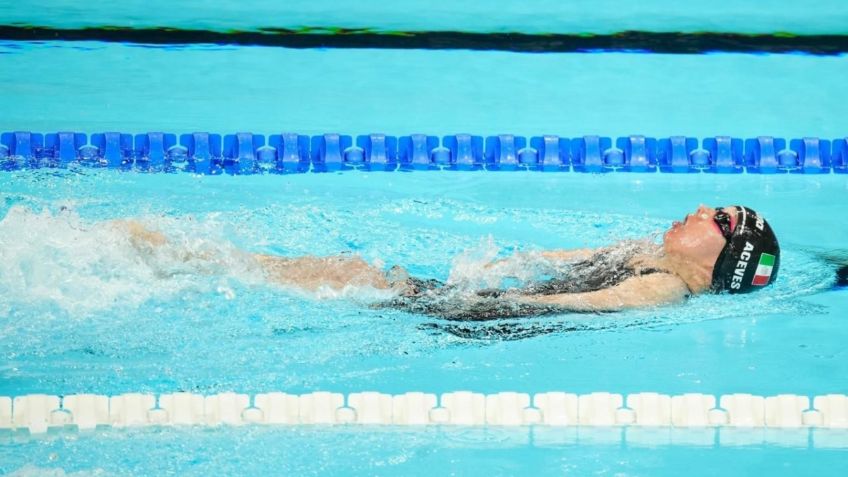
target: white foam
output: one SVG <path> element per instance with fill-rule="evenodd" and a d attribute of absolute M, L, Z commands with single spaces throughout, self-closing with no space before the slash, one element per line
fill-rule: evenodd
<path fill-rule="evenodd" d="M 37 212 L 15 205 L 0 222 L 0 310 L 16 303 L 41 307 L 46 302 L 76 316 L 119 306 L 136 306 L 152 297 L 168 297 L 188 289 L 199 289 L 198 276 L 223 275 L 245 281 L 255 280 L 256 273 L 248 256 L 217 235 L 204 234 L 202 228 L 215 226 L 214 222 L 200 223 L 200 230 L 184 230 L 199 223 L 186 221 L 183 230 L 174 227 L 175 219 L 145 218 L 141 221 L 152 230 L 164 230 L 168 238 L 167 245 L 142 249 L 134 247 L 126 231 L 110 222 L 91 222 L 84 220 L 71 210 L 64 210 L 54 214 L 47 210 Z"/>
<path fill-rule="evenodd" d="M 320 287 L 314 291 L 309 291 L 290 287 L 286 287 L 293 293 L 307 298 L 325 300 L 332 300 L 353 299 L 364 304 L 386 300 L 390 299 L 396 295 L 395 291 L 388 289 L 377 289 L 372 286 L 352 285 L 347 285 L 341 289 L 325 286 Z"/>
<path fill-rule="evenodd" d="M 517 253 L 498 259 L 502 249 L 496 245 L 494 238 L 491 235 L 481 239 L 477 246 L 466 249 L 453 259 L 447 283 L 456 286 L 461 290 L 475 290 L 504 287 L 504 280 L 511 279 L 514 286 L 523 286 L 545 275 L 552 275 L 558 272 L 558 265 L 547 259 L 540 253 L 536 251 Z"/>
<path fill-rule="evenodd" d="M 80 471 L 68 473 L 63 468 L 54 468 L 40 467 L 29 464 L 8 474 L 9 477 L 87 477 L 91 476 L 104 477 L 111 474 L 102 469 L 97 469 Z"/>

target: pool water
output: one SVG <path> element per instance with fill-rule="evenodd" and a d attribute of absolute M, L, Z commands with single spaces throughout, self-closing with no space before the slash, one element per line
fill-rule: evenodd
<path fill-rule="evenodd" d="M 272 472 L 287 475 L 487 475 L 504 476 L 528 473 L 536 475 L 672 475 L 711 476 L 717 474 L 744 475 L 762 471 L 768 475 L 843 475 L 845 468 L 845 449 L 793 447 L 783 445 L 715 446 L 677 446 L 631 443 L 622 439 L 621 431 L 606 429 L 578 435 L 576 431 L 536 429 L 417 429 L 352 428 L 334 429 L 305 427 L 285 429 L 263 428 L 218 429 L 214 431 L 177 429 L 159 430 L 109 431 L 63 438 L 42 439 L 38 444 L 4 444 L 5 453 L 26 453 L 27 459 L 18 458 L 8 467 L 17 469 L 12 475 L 20 476 L 159 475 L 251 475 Z M 17 467 L 23 460 L 30 464 Z"/>
<path fill-rule="evenodd" d="M 833 269 L 819 257 L 848 243 L 845 209 L 848 178 L 840 175 L 806 176 L 442 172 L 219 176 L 130 173 L 76 167 L 71 170 L 8 171 L 0 177 L 0 395 L 149 392 L 381 391 L 570 392 L 749 393 L 763 395 L 848 393 L 844 289 L 833 289 Z M 0 45 L 0 63 L 25 74 L 0 76 L 4 105 L 0 130 L 171 131 L 345 133 L 473 133 L 646 135 L 844 137 L 846 58 L 793 55 L 661 55 L 609 53 L 547 55 L 454 51 L 296 50 L 215 46 L 158 48 L 109 44 L 45 42 Z M 764 472 L 769 475 L 844 475 L 848 467 L 848 437 L 836 431 L 785 431 L 734 440 L 733 430 L 707 430 L 694 441 L 665 430 L 648 439 L 631 429 L 257 428 L 99 430 L 87 433 L 55 432 L 39 438 L 0 433 L 0 472 L 33 475 L 241 474 L 273 469 L 292 474 L 582 474 L 662 475 Z M 683 305 L 605 315 L 574 315 L 462 325 L 368 306 L 381 295 L 358 288 L 338 294 L 306 295 L 262 282 L 244 252 L 288 255 L 353 253 L 384 267 L 400 263 L 422 277 L 475 276 L 486 260 L 519 251 L 601 246 L 624 239 L 652 237 L 701 203 L 713 205 L 743 203 L 763 212 L 778 233 L 784 255 L 778 282 L 767 290 L 747 297 L 700 296 Z M 140 255 L 105 221 L 130 217 L 168 236 L 171 244 L 147 258 Z M 215 257 L 213 263 L 181 260 L 185 249 Z"/>
<path fill-rule="evenodd" d="M 848 230 L 838 223 L 823 237 L 821 221 L 841 213 L 837 198 L 848 186 L 842 176 L 689 176 L 621 174 L 602 175 L 525 173 L 349 173 L 246 177 L 140 174 L 84 169 L 64 172 L 17 171 L 2 176 L 3 216 L 0 226 L 3 327 L 1 395 L 188 391 L 207 394 L 232 390 L 246 393 L 375 390 L 392 394 L 415 390 L 439 393 L 456 390 L 544 392 L 549 390 L 684 393 L 822 394 L 847 392 L 846 365 L 841 311 L 846 291 L 832 290 L 832 270 L 815 255 L 843 244 Z M 702 296 L 682 305 L 610 315 L 573 315 L 466 325 L 463 334 L 438 319 L 367 307 L 374 297 L 362 289 L 322 300 L 262 283 L 242 261 L 241 250 L 284 255 L 356 253 L 374 263 L 402 263 L 419 276 L 443 278 L 479 267 L 479 261 L 521 250 L 601 246 L 621 239 L 651 236 L 701 201 L 717 203 L 745 202 L 763 211 L 780 235 L 784 255 L 779 282 L 766 291 L 746 297 Z M 395 471 L 418 473 L 430 468 L 431 454 L 441 453 L 473 467 L 498 450 L 584 470 L 616 467 L 637 473 L 652 466 L 649 452 L 623 438 L 604 437 L 593 451 L 566 450 L 580 440 L 558 435 L 551 446 L 537 444 L 525 428 L 509 439 L 475 430 L 399 432 L 413 449 L 399 448 L 392 430 L 369 434 L 360 430 L 224 430 L 185 432 L 151 431 L 129 434 L 106 430 L 82 436 L 66 435 L 3 446 L 7 471 L 31 464 L 47 467 L 60 458 L 64 470 L 101 469 L 150 473 L 163 469 L 128 458 L 109 464 L 108 454 L 143 441 L 155 453 L 178 446 L 201 461 L 169 462 L 181 473 L 199 473 L 221 464 L 212 451 L 191 451 L 209 446 L 259 446 L 237 458 L 270 463 L 303 444 L 316 450 L 351 445 L 362 473 L 380 472 L 379 461 Z M 187 264 L 168 252 L 143 261 L 121 234 L 101 225 L 104 220 L 131 216 L 169 236 L 174 244 L 220 255 L 219 265 Z M 765 442 L 744 460 L 766 455 L 792 462 L 807 446 L 806 434 L 790 449 Z M 341 463 L 284 458 L 295 472 L 330 471 Z M 487 329 L 505 323 L 515 329 L 509 340 L 487 335 Z M 263 441 L 279 442 L 281 455 L 257 457 Z M 525 330 L 547 324 L 555 331 L 535 336 Z M 686 445 L 666 449 L 674 456 L 695 452 Z M 721 456 L 745 452 L 719 446 L 711 450 Z M 838 462 L 846 456 L 839 448 L 823 453 Z M 77 452 L 93 452 L 103 458 L 79 459 Z"/>
<path fill-rule="evenodd" d="M 845 137 L 845 122 L 839 107 L 846 95 L 842 79 L 848 76 L 848 59 L 844 56 L 745 54 L 666 55 L 616 52 L 602 53 L 532 54 L 494 51 L 329 49 L 297 50 L 282 48 L 211 45 L 157 47 L 87 42 L 0 43 L 0 62 L 26 74 L 27 81 L 14 74 L 0 77 L 5 102 L 0 129 L 42 131 L 213 132 L 296 133 L 313 135 L 333 132 L 356 135 L 376 132 L 397 135 L 419 132 L 439 136 L 458 133 L 581 136 L 588 134 L 616 137 L 638 134 L 655 137 L 684 135 L 702 138 L 719 135 L 749 138 L 764 135 L 787 138 L 813 136 L 828 139 Z"/>
<path fill-rule="evenodd" d="M 822 34 L 843 33 L 848 14 L 840 0 L 819 0 L 803 3 L 787 0 L 758 1 L 741 3 L 730 0 L 691 0 L 684 6 L 673 0 L 653 0 L 637 3 L 620 0 L 569 1 L 545 0 L 518 2 L 507 0 L 464 0 L 434 3 L 423 0 L 398 0 L 390 3 L 370 0 L 340 5 L 338 0 L 288 0 L 284 7 L 259 0 L 217 0 L 213 2 L 184 0 L 177 9 L 168 0 L 122 0 L 119 13 L 70 0 L 22 0 L 0 6 L 0 16 L 5 23 L 69 28 L 80 27 L 127 26 L 138 28 L 174 27 L 223 31 L 274 28 L 330 30 L 342 28 L 375 31 L 403 31 L 444 30 L 482 32 L 573 33 L 614 33 L 629 30 L 703 32 Z"/>

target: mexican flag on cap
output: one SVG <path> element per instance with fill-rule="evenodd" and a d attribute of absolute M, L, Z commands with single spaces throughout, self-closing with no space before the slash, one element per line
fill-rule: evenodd
<path fill-rule="evenodd" d="M 758 265 L 755 274 L 753 278 L 752 285 L 761 286 L 767 285 L 771 276 L 775 260 L 775 256 L 767 253 L 762 253 L 760 256 Z"/>

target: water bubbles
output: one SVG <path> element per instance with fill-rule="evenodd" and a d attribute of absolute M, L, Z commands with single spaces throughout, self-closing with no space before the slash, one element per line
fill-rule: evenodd
<path fill-rule="evenodd" d="M 234 290 L 227 286 L 223 285 L 219 285 L 216 290 L 218 294 L 222 295 L 225 299 L 229 300 L 233 300 L 236 296 Z"/>

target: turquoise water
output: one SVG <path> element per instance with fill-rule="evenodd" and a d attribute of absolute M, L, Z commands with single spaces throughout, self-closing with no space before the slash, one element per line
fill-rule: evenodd
<path fill-rule="evenodd" d="M 661 475 L 713 476 L 719 473 L 726 475 L 844 475 L 846 468 L 844 449 L 810 449 L 803 445 L 677 446 L 624 442 L 620 430 L 600 429 L 589 431 L 534 429 L 483 429 L 427 430 L 356 428 L 338 429 L 305 428 L 285 429 L 251 428 L 234 430 L 192 431 L 187 430 L 103 432 L 71 438 L 44 439 L 39 445 L 7 444 L 0 449 L 28 453 L 30 465 L 20 468 L 14 475 L 64 477 L 115 475 L 265 475 L 270 468 L 277 475 L 488 475 L 501 476 L 524 475 Z M 835 436 L 819 430 L 812 440 L 822 442 Z M 707 434 L 708 442 L 713 438 L 711 429 Z"/>
<path fill-rule="evenodd" d="M 205 392 L 286 390 L 299 393 L 315 390 L 445 391 L 467 387 L 479 391 L 594 390 L 728 393 L 732 392 L 809 394 L 848 391 L 848 383 L 830 379 L 846 373 L 840 309 L 845 292 L 828 292 L 833 272 L 814 257 L 814 251 L 838 248 L 848 240 L 848 228 L 831 226 L 822 238 L 823 221 L 838 215 L 845 206 L 829 199 L 846 193 L 846 177 L 731 177 L 718 182 L 709 176 L 454 173 L 390 173 L 246 177 L 122 174 L 103 170 L 69 177 L 24 172 L 2 175 L 0 306 L 6 316 L 1 353 L 7 357 L 0 394 L 195 390 Z M 506 321 L 518 327 L 535 323 L 574 325 L 589 331 L 556 333 L 517 342 L 467 340 L 431 326 L 447 324 L 431 318 L 367 307 L 380 296 L 358 289 L 322 300 L 264 284 L 239 251 L 289 256 L 355 253 L 373 263 L 404 264 L 414 275 L 439 278 L 485 275 L 479 267 L 494 255 L 553 248 L 599 247 L 622 239 L 652 236 L 701 202 L 720 204 L 741 201 L 763 211 L 780 234 L 784 251 L 779 285 L 750 297 L 702 296 L 676 306 L 612 315 L 566 315 L 550 319 Z M 144 260 L 122 234 L 97 223 L 130 216 L 171 237 L 172 245 Z M 181 261 L 183 248 L 220 257 L 219 264 Z M 495 324 L 468 324 L 468 328 L 484 331 Z M 809 202 L 817 203 L 816 214 L 809 214 Z M 802 195 L 811 202 L 788 199 Z"/>
<path fill-rule="evenodd" d="M 367 0 L 339 5 L 338 0 L 289 0 L 285 2 L 237 1 L 228 0 L 209 2 L 196 0 L 182 1 L 177 4 L 163 0 L 124 0 L 110 8 L 92 8 L 84 3 L 67 0 L 25 0 L 0 5 L 0 16 L 5 24 L 27 24 L 67 28 L 86 26 L 172 27 L 220 30 L 250 30 L 269 27 L 297 29 L 306 27 L 367 29 L 381 31 L 447 30 L 485 32 L 568 33 L 612 33 L 629 30 L 698 32 L 702 31 L 754 33 L 790 32 L 797 34 L 844 34 L 848 11 L 841 0 L 816 0 L 803 2 L 791 0 L 737 2 L 730 0 L 694 0 L 683 3 L 672 0 L 654 0 L 639 2 L 620 0 L 536 0 L 526 1 L 504 0 L 460 0 L 449 2 L 429 2 L 421 0 L 401 0 L 390 2 Z"/>
<path fill-rule="evenodd" d="M 489 173 L 367 173 L 205 177 L 80 169 L 3 172 L 0 185 L 0 395 L 192 391 L 196 392 L 423 391 L 617 392 L 799 394 L 847 393 L 845 291 L 831 291 L 832 271 L 816 255 L 848 244 L 844 215 L 848 178 L 840 175 L 811 176 Z M 263 48 L 157 48 L 89 43 L 12 44 L 3 45 L 0 66 L 27 74 L 0 77 L 4 108 L 0 130 L 253 131 L 433 133 L 601 134 L 779 135 L 844 136 L 846 57 L 725 55 L 679 56 L 630 54 L 542 55 L 424 51 L 299 51 Z M 745 474 L 754 469 L 772 475 L 843 475 L 848 465 L 844 435 L 820 431 L 766 435 L 740 447 L 724 429 L 697 447 L 673 436 L 639 440 L 632 430 L 473 430 L 267 429 L 243 428 L 54 434 L 40 439 L 0 434 L 0 472 L 91 474 L 235 474 L 271 468 L 292 473 L 413 474 L 618 473 L 628 475 Z M 487 257 L 546 248 L 599 246 L 623 239 L 652 236 L 699 204 L 745 203 L 763 212 L 779 234 L 785 257 L 777 285 L 750 297 L 703 296 L 683 305 L 604 316 L 568 315 L 508 323 L 517 338 L 537 323 L 564 330 L 522 339 L 468 339 L 436 319 L 368 307 L 378 296 L 366 290 L 350 290 L 342 296 L 306 296 L 262 283 L 242 251 L 286 255 L 356 253 L 375 264 L 403 264 L 422 277 L 473 275 Z M 169 236 L 172 244 L 144 260 L 104 220 L 133 217 Z M 185 248 L 219 257 L 214 263 L 183 263 L 178 254 Z M 490 324 L 476 324 L 470 330 L 484 336 Z"/>
<path fill-rule="evenodd" d="M 815 250 L 839 247 L 848 238 L 845 226 L 827 219 L 845 210 L 839 199 L 848 187 L 845 177 L 747 176 L 607 175 L 508 173 L 393 173 L 239 177 L 129 174 L 87 170 L 80 174 L 5 173 L 0 180 L 4 203 L 0 225 L 0 310 L 4 314 L 0 394 L 95 392 L 109 395 L 132 391 L 259 392 L 284 389 L 288 392 L 377 390 L 383 392 L 472 390 L 482 392 L 546 390 L 685 393 L 823 394 L 848 392 L 845 355 L 844 291 L 829 291 L 833 272 L 815 257 Z M 474 273 L 483 258 L 516 250 L 592 246 L 654 234 L 700 201 L 715 203 L 744 202 L 764 211 L 782 238 L 784 260 L 778 285 L 748 298 L 701 296 L 684 305 L 604 316 L 566 315 L 541 319 L 469 325 L 481 334 L 496 324 L 529 328 L 536 324 L 579 328 L 523 339 L 468 339 L 451 333 L 436 319 L 367 307 L 373 297 L 361 289 L 333 299 L 304 296 L 258 282 L 235 249 L 289 255 L 355 252 L 373 262 L 403 263 L 418 275 L 444 279 L 452 273 Z M 343 466 L 353 474 L 424 473 L 434 468 L 511 474 L 521 461 L 545 473 L 614 471 L 637 475 L 674 475 L 698 454 L 697 462 L 741 462 L 794 474 L 801 462 L 813 457 L 823 474 L 840 475 L 846 459 L 844 436 L 837 436 L 836 449 L 812 452 L 808 434 L 765 436 L 741 449 L 720 439 L 706 451 L 663 438 L 632 442 L 630 437 L 556 434 L 548 442 L 523 429 L 512 436 L 478 430 L 412 431 L 218 429 L 189 431 L 100 432 L 33 439 L 5 437 L 0 470 L 15 470 L 29 464 L 44 468 L 142 474 L 170 471 L 187 474 L 273 466 L 299 473 L 338 472 Z M 141 260 L 122 236 L 97 224 L 109 218 L 134 217 L 167 234 L 176 245 L 219 255 L 219 266 L 182 264 L 169 246 L 152 260 Z"/>
<path fill-rule="evenodd" d="M 331 131 L 353 134 L 422 132 L 439 135 L 466 132 L 478 134 L 557 134 L 569 137 L 591 134 L 622 136 L 633 134 L 711 136 L 844 137 L 846 122 L 840 105 L 848 99 L 843 79 L 848 77 L 848 56 L 710 54 L 706 55 L 594 54 L 527 54 L 500 52 L 364 50 L 293 50 L 281 48 L 245 47 L 149 48 L 116 44 L 48 42 L 44 44 L 13 43 L 0 46 L 0 62 L 12 70 L 26 72 L 26 82 L 14 74 L 0 77 L 6 107 L 0 121 L 0 130 L 79 130 L 91 133 L 104 130 L 189 132 L 197 130 L 319 134 Z"/>

